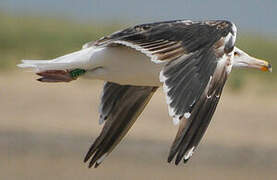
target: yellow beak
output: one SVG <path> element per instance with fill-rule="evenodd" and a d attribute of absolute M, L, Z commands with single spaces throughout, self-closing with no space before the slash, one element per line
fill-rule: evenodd
<path fill-rule="evenodd" d="M 270 63 L 264 60 L 261 60 L 253 57 L 249 57 L 252 59 L 249 62 L 248 66 L 251 68 L 254 68 L 259 69 L 265 72 L 268 71 L 268 72 L 272 72 L 272 67 Z"/>

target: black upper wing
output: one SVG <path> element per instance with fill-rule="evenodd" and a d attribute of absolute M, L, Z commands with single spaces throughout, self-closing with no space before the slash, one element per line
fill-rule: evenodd
<path fill-rule="evenodd" d="M 158 63 L 163 61 L 176 59 L 182 55 L 191 53 L 203 48 L 212 46 L 214 44 L 223 37 L 226 37 L 230 32 L 235 33 L 233 27 L 234 27 L 232 23 L 228 21 L 196 21 L 179 20 L 171 21 L 153 23 L 137 25 L 114 33 L 108 36 L 104 37 L 97 41 L 88 43 L 83 47 L 96 46 L 105 46 L 119 44 L 125 45 L 133 48 L 151 57 L 151 60 Z"/>

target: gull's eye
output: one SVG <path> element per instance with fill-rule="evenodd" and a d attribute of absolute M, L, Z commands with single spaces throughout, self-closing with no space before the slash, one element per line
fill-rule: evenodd
<path fill-rule="evenodd" d="M 234 52 L 234 56 L 238 56 L 240 54 L 238 52 Z"/>

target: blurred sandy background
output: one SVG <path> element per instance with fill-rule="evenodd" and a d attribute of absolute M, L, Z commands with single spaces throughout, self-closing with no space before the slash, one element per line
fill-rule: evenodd
<path fill-rule="evenodd" d="M 98 169 L 88 169 L 86 164 L 82 163 L 83 158 L 93 140 L 100 132 L 101 128 L 98 124 L 98 104 L 103 82 L 99 81 L 79 80 L 69 84 L 43 84 L 35 81 L 36 77 L 33 73 L 15 68 L 20 59 L 50 59 L 79 49 L 85 42 L 95 39 L 136 22 L 136 16 L 129 21 L 118 21 L 105 20 L 101 23 L 99 18 L 90 23 L 86 20 L 81 22 L 82 16 L 75 17 L 75 13 L 64 10 L 65 14 L 47 14 L 45 9 L 40 13 L 37 9 L 41 8 L 42 1 L 35 2 L 28 0 L 25 5 L 14 0 L 0 2 L 0 20 L 1 24 L 0 33 L 0 179 L 16 180 L 47 179 L 55 180 L 70 179 L 169 179 L 277 179 L 277 95 L 277 74 L 274 70 L 277 65 L 276 49 L 277 45 L 276 32 L 272 15 L 276 3 L 269 1 L 262 6 L 257 14 L 260 20 L 264 17 L 268 17 L 266 21 L 260 21 L 256 23 L 246 22 L 245 15 L 254 22 L 255 17 L 250 17 L 257 11 L 253 8 L 246 11 L 239 9 L 228 12 L 234 22 L 238 22 L 242 29 L 239 35 L 238 45 L 252 55 L 269 60 L 273 65 L 273 73 L 265 73 L 249 70 L 234 71 L 231 75 L 212 121 L 199 147 L 192 158 L 186 165 L 182 164 L 177 166 L 166 162 L 169 149 L 177 129 L 168 115 L 164 94 L 160 89 L 154 96 L 145 110 L 124 139 Z M 145 9 L 145 16 L 137 19 L 151 19 L 150 9 Z M 168 11 L 170 19 L 185 17 Z M 273 25 L 264 28 L 271 17 Z M 34 12 L 26 13 L 26 7 L 30 9 L 37 8 Z M 65 6 L 69 4 L 62 1 L 57 4 Z M 218 17 L 206 11 L 208 17 Z M 189 9 L 196 8 L 198 4 L 192 4 Z M 239 20 L 233 13 L 244 17 Z M 50 11 L 58 10 L 59 5 Z M 93 8 L 102 8 L 103 4 Z M 177 0 L 175 6 L 181 3 Z M 51 6 L 55 2 L 49 1 Z M 110 17 L 117 12 L 113 11 Z M 188 6 L 190 1 L 185 1 Z M 201 12 L 204 18 L 205 12 Z M 84 0 L 84 4 L 89 2 Z M 215 3 L 213 8 L 217 8 Z"/>

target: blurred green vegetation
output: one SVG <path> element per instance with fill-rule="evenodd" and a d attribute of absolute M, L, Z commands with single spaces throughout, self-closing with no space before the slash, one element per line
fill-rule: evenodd
<path fill-rule="evenodd" d="M 80 49 L 83 44 L 89 41 L 95 40 L 103 36 L 123 28 L 120 24 L 114 25 L 116 24 L 111 25 L 96 23 L 79 23 L 64 19 L 24 16 L 13 16 L 0 13 L 0 21 L 1 25 L 0 32 L 0 71 L 5 71 L 16 68 L 21 59 L 51 59 L 76 50 Z M 273 67 L 277 67 L 277 40 L 271 39 L 267 36 L 257 36 L 256 34 L 240 33 L 238 39 L 237 46 L 256 57 L 270 61 Z M 265 80 L 267 82 L 273 82 L 277 74 L 273 69 L 273 73 L 264 73 L 254 70 L 234 70 L 228 84 L 231 85 L 231 89 L 238 90 L 243 86 L 246 78 L 255 78 Z"/>
<path fill-rule="evenodd" d="M 121 26 L 117 25 L 111 25 L 109 26 L 104 24 L 94 23 L 88 25 L 84 23 L 75 23 L 65 19 L 54 19 L 43 17 L 19 16 L 14 16 L 2 14 L 0 12 L 0 58 L 0 71 L 15 68 L 16 68 L 16 64 L 20 62 L 21 59 L 51 59 L 80 49 L 84 43 L 97 39 L 112 32 L 117 30 Z"/>

